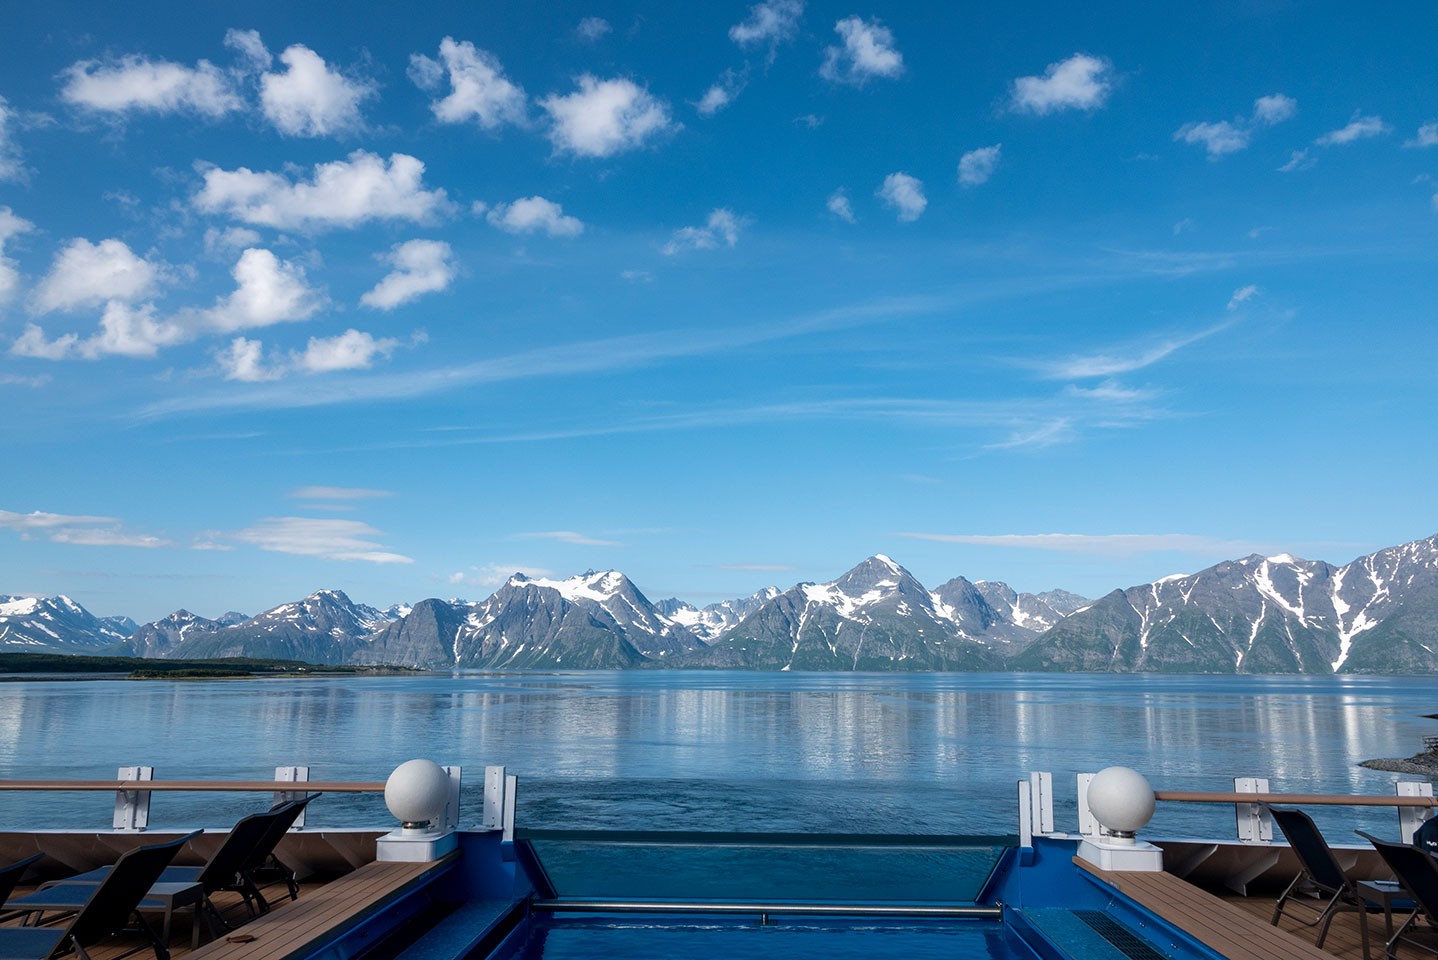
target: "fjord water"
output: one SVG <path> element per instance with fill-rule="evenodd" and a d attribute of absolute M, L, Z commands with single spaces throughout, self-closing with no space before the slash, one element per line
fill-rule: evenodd
<path fill-rule="evenodd" d="M 309 765 L 314 780 L 382 780 L 400 761 L 419 756 L 463 765 L 467 783 L 464 823 L 478 822 L 483 765 L 503 764 L 520 776 L 519 825 L 549 828 L 1000 834 L 1016 832 L 1015 781 L 1038 769 L 1054 772 L 1057 829 L 1075 830 L 1073 774 L 1117 763 L 1137 768 L 1159 789 L 1229 790 L 1232 776 L 1268 776 L 1274 791 L 1391 794 L 1398 776 L 1357 767 L 1364 758 L 1411 756 L 1434 727 L 1435 692 L 1431 679 L 1378 677 L 1243 677 L 1009 674 L 791 674 L 728 672 L 632 671 L 210 681 L 11 681 L 0 686 L 0 778 L 111 779 L 120 765 L 153 765 L 159 779 L 270 779 L 276 765 Z M 0 828 L 106 826 L 111 815 L 111 795 L 0 792 Z M 152 803 L 151 826 L 224 825 L 266 801 L 250 795 L 157 794 Z M 1160 804 L 1154 833 L 1233 835 L 1233 807 Z M 311 823 L 320 826 L 390 824 L 379 797 L 332 795 L 313 805 Z M 1354 825 L 1394 834 L 1393 811 L 1341 809 L 1318 818 L 1345 839 Z"/>

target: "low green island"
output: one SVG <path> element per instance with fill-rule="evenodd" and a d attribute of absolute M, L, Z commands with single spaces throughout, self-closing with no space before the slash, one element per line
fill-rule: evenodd
<path fill-rule="evenodd" d="M 324 665 L 295 660 L 234 657 L 213 659 L 171 660 L 113 656 L 82 656 L 40 653 L 0 653 L 0 676 L 9 676 L 14 679 L 32 678 L 38 675 L 63 675 L 67 678 L 82 678 L 87 675 L 124 676 L 130 680 L 237 679 L 282 676 L 378 675 L 417 672 L 410 668 L 380 665 Z"/>

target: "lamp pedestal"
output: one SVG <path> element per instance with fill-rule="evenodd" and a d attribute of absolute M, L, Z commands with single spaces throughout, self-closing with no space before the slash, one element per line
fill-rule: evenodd
<path fill-rule="evenodd" d="M 1163 872 L 1163 852 L 1161 848 L 1143 841 L 1116 841 L 1111 838 L 1085 838 L 1079 846 L 1078 857 L 1106 871 Z"/>
<path fill-rule="evenodd" d="M 458 835 L 456 831 L 416 831 L 403 829 L 393 831 L 378 838 L 376 844 L 377 862 L 432 862 L 440 859 L 458 848 Z"/>

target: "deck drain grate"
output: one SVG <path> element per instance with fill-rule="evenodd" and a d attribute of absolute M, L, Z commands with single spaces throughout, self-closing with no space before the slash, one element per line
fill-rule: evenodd
<path fill-rule="evenodd" d="M 1074 910 L 1073 914 L 1081 920 L 1130 960 L 1163 960 L 1165 956 L 1123 924 L 1104 911 L 1094 910 Z"/>

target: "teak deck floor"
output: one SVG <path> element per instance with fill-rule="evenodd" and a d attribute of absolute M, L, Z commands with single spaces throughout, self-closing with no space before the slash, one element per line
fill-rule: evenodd
<path fill-rule="evenodd" d="M 327 884 L 302 883 L 298 901 L 291 901 L 282 884 L 264 891 L 273 909 L 262 917 L 250 919 L 239 895 L 227 892 L 216 893 L 215 903 L 234 930 L 219 931 L 215 942 L 201 943 L 199 950 L 191 950 L 190 910 L 179 911 L 174 920 L 170 946 L 172 960 L 282 960 L 305 945 L 346 924 L 437 866 L 432 863 L 370 863 Z M 141 936 L 115 938 L 87 950 L 92 960 L 111 960 L 145 943 Z M 224 938 L 242 933 L 254 936 L 253 942 L 231 943 Z M 147 949 L 135 955 L 138 960 L 153 960 L 153 953 Z M 3 926 L 18 926 L 18 921 L 10 921 Z"/>
<path fill-rule="evenodd" d="M 1271 923 L 1275 897 L 1214 896 L 1172 875 L 1101 871 L 1075 860 L 1080 866 L 1114 886 L 1120 891 L 1234 960 L 1364 960 L 1359 913 L 1348 911 L 1336 914 L 1322 949 L 1315 948 L 1316 928 L 1302 923 L 1312 915 L 1300 908 L 1287 910 L 1276 928 Z M 1383 960 L 1387 938 L 1382 912 L 1372 912 L 1368 917 L 1370 960 Z M 1400 960 L 1414 960 L 1431 955 L 1406 943 L 1399 944 L 1397 954 Z M 1394 923 L 1397 927 L 1408 914 L 1395 912 Z M 1428 938 L 1438 947 L 1438 936 Z"/>

